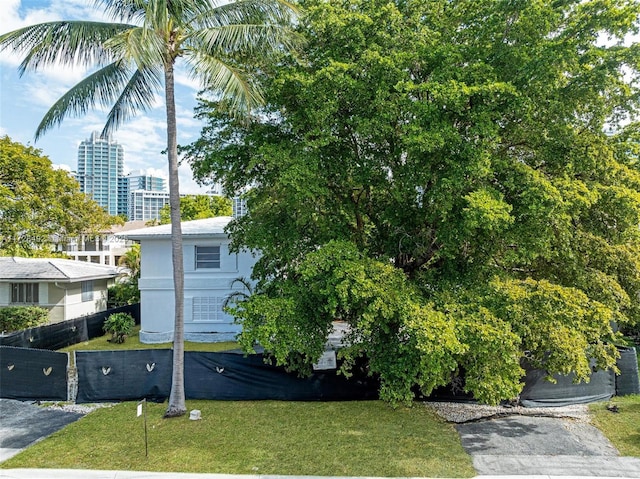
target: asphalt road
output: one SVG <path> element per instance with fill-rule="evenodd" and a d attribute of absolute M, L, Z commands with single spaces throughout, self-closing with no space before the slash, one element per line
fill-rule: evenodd
<path fill-rule="evenodd" d="M 503 475 L 514 474 L 589 477 L 627 477 L 640 478 L 640 458 L 620 457 L 618 451 L 599 430 L 585 421 L 568 418 L 559 418 L 527 416 L 510 416 L 477 421 L 456 425 L 463 447 L 472 456 L 474 466 L 480 475 Z"/>
<path fill-rule="evenodd" d="M 0 399 L 0 462 L 12 457 L 23 449 L 41 440 L 67 425 L 81 418 L 84 414 L 50 409 L 40 407 L 36 404 L 7 399 Z"/>

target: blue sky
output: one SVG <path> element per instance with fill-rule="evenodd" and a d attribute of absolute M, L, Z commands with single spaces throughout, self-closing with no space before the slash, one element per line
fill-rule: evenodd
<path fill-rule="evenodd" d="M 36 73 L 27 73 L 20 78 L 16 70 L 21 58 L 8 52 L 0 52 L 0 136 L 8 135 L 12 140 L 38 147 L 55 164 L 71 170 L 76 170 L 78 144 L 89 137 L 92 131 L 101 131 L 106 117 L 106 111 L 93 111 L 82 117 L 65 119 L 60 127 L 54 127 L 34 143 L 34 133 L 42 117 L 53 103 L 67 90 L 84 77 L 87 72 L 80 69 L 54 68 Z M 164 99 L 159 96 L 153 109 L 137 116 L 120 127 L 113 137 L 125 148 L 124 171 L 144 170 L 151 174 L 167 177 L 166 157 L 160 153 L 166 146 Z M 93 0 L 0 0 L 2 4 L 2 15 L 0 19 L 0 34 L 28 25 L 56 20 L 105 20 L 93 6 Z M 184 72 L 177 70 L 176 98 L 178 118 L 178 140 L 180 144 L 186 144 L 196 139 L 202 126 L 201 122 L 193 118 L 193 109 L 196 105 L 197 86 Z M 182 193 L 196 193 L 206 191 L 194 182 L 188 164 L 180 167 L 180 188 Z"/>

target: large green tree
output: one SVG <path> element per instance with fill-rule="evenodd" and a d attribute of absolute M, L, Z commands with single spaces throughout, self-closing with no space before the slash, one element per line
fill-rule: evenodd
<path fill-rule="evenodd" d="M 293 11 L 286 2 L 279 0 L 242 0 L 226 3 L 209 0 L 95 0 L 96 5 L 112 18 L 113 22 L 58 21 L 29 26 L 0 36 L 0 48 L 27 53 L 20 67 L 20 74 L 48 65 L 83 65 L 92 68 L 89 75 L 60 98 L 46 114 L 36 132 L 36 138 L 69 115 L 80 115 L 96 105 L 111 108 L 102 134 L 108 134 L 135 114 L 152 106 L 156 93 L 164 91 L 167 125 L 167 149 L 171 213 L 171 230 L 175 312 L 173 376 L 166 417 L 181 415 L 186 412 L 184 393 L 184 332 L 183 291 L 184 275 L 180 213 L 175 95 L 175 62 L 182 61 L 189 74 L 201 81 L 203 87 L 226 99 L 230 111 L 246 113 L 262 101 L 260 94 L 242 68 L 242 64 L 254 56 L 264 57 L 272 49 L 289 45 L 288 26 Z"/>
<path fill-rule="evenodd" d="M 600 368 L 615 367 L 617 335 L 611 326 L 640 320 L 640 177 L 637 165 L 637 123 L 640 46 L 627 38 L 638 31 L 638 2 L 630 0 L 428 0 L 303 0 L 304 16 L 297 25 L 308 42 L 300 58 L 284 57 L 274 69 L 264 66 L 267 107 L 250 125 L 215 111 L 215 102 L 201 104 L 201 114 L 210 122 L 188 154 L 196 175 L 205 181 L 211 176 L 222 180 L 228 193 L 247 189 L 248 214 L 230 226 L 236 247 L 250 246 L 263 254 L 253 272 L 259 281 L 255 295 L 236 304 L 234 312 L 243 324 L 242 342 L 248 349 L 257 340 L 282 363 L 307 372 L 322 350 L 333 320 L 345 320 L 350 328 L 343 354 L 346 370 L 359 355 L 367 356 L 371 373 L 381 377 L 381 396 L 391 401 L 411 399 L 416 384 L 426 395 L 458 373 L 464 376 L 466 390 L 487 403 L 515 397 L 520 393 L 523 359 L 554 374 L 574 372 L 579 380 L 588 380 L 593 359 Z"/>
<path fill-rule="evenodd" d="M 189 195 L 181 197 L 180 201 L 181 219 L 185 221 L 208 218 L 219 216 L 230 216 L 232 213 L 232 205 L 229 199 L 221 196 L 199 195 Z M 170 210 L 169 205 L 165 205 L 160 211 L 160 224 L 166 224 L 170 223 Z"/>
<path fill-rule="evenodd" d="M 39 150 L 11 140 L 8 136 L 0 137 L 0 255 L 31 256 L 51 256 L 54 235 L 61 237 L 73 237 L 82 234 L 94 234 L 106 228 L 118 220 L 108 215 L 105 210 L 89 197 L 80 191 L 79 185 L 67 172 L 53 168 L 50 160 Z"/>

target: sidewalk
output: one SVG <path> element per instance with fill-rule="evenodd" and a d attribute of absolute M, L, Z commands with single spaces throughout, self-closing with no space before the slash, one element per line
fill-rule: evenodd
<path fill-rule="evenodd" d="M 161 473 L 134 471 L 109 471 L 56 469 L 10 469 L 0 470 L 0 479 L 378 479 L 376 478 L 333 477 L 309 476 L 249 475 L 207 474 L 173 473 Z M 473 479 L 576 479 L 583 478 L 586 476 L 526 475 L 478 475 Z M 635 476 L 598 476 L 602 479 L 614 479 L 614 477 L 639 477 Z M 428 479 L 426 478 L 412 478 L 416 479 Z M 390 478 L 379 478 L 383 479 L 392 479 Z"/>

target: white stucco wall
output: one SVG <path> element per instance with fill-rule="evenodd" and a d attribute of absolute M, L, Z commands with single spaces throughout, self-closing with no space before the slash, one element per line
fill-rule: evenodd
<path fill-rule="evenodd" d="M 0 307 L 9 305 L 10 297 L 10 283 L 0 283 Z"/>
<path fill-rule="evenodd" d="M 154 239 L 141 241 L 141 274 L 139 282 L 141 305 L 141 328 L 140 339 L 144 342 L 160 342 L 171 341 L 174 323 L 174 316 L 173 312 L 175 307 L 173 287 L 171 249 L 170 241 Z"/>
<path fill-rule="evenodd" d="M 108 281 L 105 279 L 93 281 L 93 300 L 82 301 L 81 283 L 72 283 L 65 285 L 67 294 L 65 302 L 65 319 L 72 319 L 106 310 L 107 289 Z"/>
<path fill-rule="evenodd" d="M 233 339 L 240 330 L 239 326 L 233 323 L 233 318 L 221 312 L 221 303 L 233 291 L 231 287 L 234 280 L 240 277 L 249 278 L 255 261 L 250 253 L 229 254 L 229 240 L 224 234 L 207 238 L 184 238 L 183 243 L 185 277 L 184 298 L 185 339 L 193 341 L 216 341 Z M 173 340 L 174 318 L 174 296 L 170 239 L 154 239 L 141 240 L 141 277 L 139 283 L 141 295 L 141 329 L 140 338 L 142 342 L 164 342 Z M 220 268 L 195 270 L 195 246 L 220 246 Z"/>
<path fill-rule="evenodd" d="M 66 319 L 65 314 L 65 303 L 66 287 L 63 285 L 58 286 L 54 283 L 42 283 L 40 289 L 41 294 L 45 289 L 47 292 L 47 303 L 45 307 L 50 308 L 49 319 L 51 323 L 64 321 Z"/>

